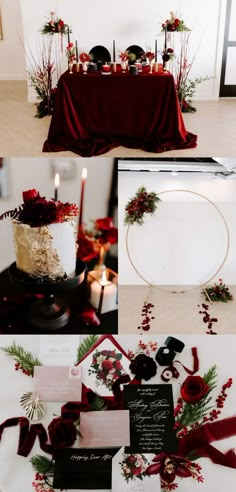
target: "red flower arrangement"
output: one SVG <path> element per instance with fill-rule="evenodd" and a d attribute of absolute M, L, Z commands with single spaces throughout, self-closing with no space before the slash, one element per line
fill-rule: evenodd
<path fill-rule="evenodd" d="M 125 225 L 131 225 L 136 223 L 140 225 L 144 224 L 144 214 L 147 213 L 153 214 L 157 208 L 157 203 L 161 200 L 155 192 L 148 193 L 145 187 L 140 187 L 133 198 L 130 199 L 125 208 Z"/>
<path fill-rule="evenodd" d="M 162 25 L 162 30 L 172 31 L 189 31 L 190 29 L 186 26 L 184 21 L 181 18 L 180 20 L 172 10 L 170 13 L 170 18 L 165 21 Z"/>
<path fill-rule="evenodd" d="M 90 55 L 84 52 L 79 55 L 79 59 L 81 63 L 89 62 L 91 60 Z"/>
<path fill-rule="evenodd" d="M 108 251 L 111 245 L 116 244 L 118 240 L 118 229 L 114 226 L 113 221 L 111 217 L 107 217 L 103 218 L 100 218 L 94 221 L 93 229 L 89 230 L 84 230 L 79 227 L 78 239 L 78 243 L 79 247 L 78 252 L 78 258 L 84 261 L 89 261 L 99 256 L 101 249 Z"/>
<path fill-rule="evenodd" d="M 122 353 L 117 353 L 116 350 L 104 350 L 100 351 L 96 350 L 93 356 L 93 359 L 91 365 L 91 369 L 88 370 L 89 375 L 95 374 L 96 378 L 97 385 L 101 385 L 104 384 L 107 389 L 111 390 L 113 385 L 114 381 L 124 374 L 124 370 L 121 361 L 122 357 Z"/>
<path fill-rule="evenodd" d="M 76 61 L 76 45 L 75 47 L 74 43 L 71 42 L 67 45 L 66 50 L 66 55 L 68 59 L 68 61 L 72 63 L 75 59 Z"/>
<path fill-rule="evenodd" d="M 161 487 L 166 491 L 170 491 L 176 489 L 179 484 L 173 483 L 176 477 L 176 476 L 182 478 L 191 477 L 195 479 L 199 482 L 203 482 L 203 478 L 200 473 L 201 469 L 200 465 L 189 460 L 175 455 L 168 455 L 163 452 L 153 458 L 154 465 L 153 463 L 147 468 L 145 472 L 147 475 L 160 474 L 161 482 Z"/>
<path fill-rule="evenodd" d="M 37 190 L 33 189 L 34 190 L 23 191 L 23 197 L 24 203 L 17 208 L 6 212 L 0 216 L 0 220 L 8 218 L 17 220 L 32 227 L 39 227 L 44 225 L 48 225 L 52 223 L 64 222 L 70 218 L 78 215 L 78 208 L 76 204 L 64 203 L 52 199 L 47 201 L 45 197 L 41 197 Z"/>
<path fill-rule="evenodd" d="M 148 460 L 147 459 L 143 454 L 125 454 L 124 452 L 124 456 L 122 462 L 120 463 L 121 467 L 121 473 L 128 484 L 129 481 L 137 478 L 141 480 L 143 479 L 146 466 Z"/>
<path fill-rule="evenodd" d="M 123 51 L 125 52 L 120 51 L 119 53 L 119 57 L 122 62 L 130 60 L 129 59 L 129 52 L 127 51 Z"/>
<path fill-rule="evenodd" d="M 214 302 L 220 301 L 222 302 L 226 302 L 230 301 L 234 299 L 232 294 L 230 293 L 229 289 L 223 281 L 222 279 L 219 279 L 219 284 L 215 283 L 214 286 L 205 287 L 203 291 L 202 292 L 205 297 L 206 300 L 209 300 L 209 298 Z"/>
<path fill-rule="evenodd" d="M 68 31 L 68 25 L 66 25 L 64 21 L 59 17 L 56 17 L 55 11 L 50 13 L 50 18 L 46 24 L 41 28 L 41 33 L 44 34 L 51 34 L 57 33 L 66 34 Z"/>

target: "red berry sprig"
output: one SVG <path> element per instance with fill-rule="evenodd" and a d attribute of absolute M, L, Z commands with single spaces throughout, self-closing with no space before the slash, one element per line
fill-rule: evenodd
<path fill-rule="evenodd" d="M 227 389 L 231 387 L 233 382 L 232 378 L 229 378 L 227 382 L 222 386 L 221 392 L 218 396 L 216 400 L 217 406 L 217 408 L 223 408 L 224 406 L 225 401 L 228 395 L 227 396 L 226 389 Z"/>
<path fill-rule="evenodd" d="M 142 329 L 144 331 L 149 331 L 151 326 L 150 327 L 151 320 L 155 319 L 155 317 L 150 315 L 152 314 L 152 310 L 154 307 L 154 305 L 145 301 L 144 302 L 144 306 L 143 304 L 142 312 L 141 316 L 145 319 L 143 319 L 140 326 L 138 326 L 138 329 Z"/>
<path fill-rule="evenodd" d="M 28 376 L 32 376 L 33 378 L 33 375 L 30 370 L 26 370 L 19 362 L 16 362 L 15 365 L 15 371 L 21 370 L 23 374 L 27 375 Z"/>
<path fill-rule="evenodd" d="M 208 311 L 210 306 L 202 302 L 201 307 L 204 309 L 199 311 L 199 314 L 203 314 L 203 322 L 208 324 L 207 325 L 208 331 L 206 331 L 206 334 L 217 335 L 217 332 L 213 331 L 212 327 L 214 322 L 215 323 L 218 322 L 218 319 L 214 317 L 211 317 Z M 197 306 L 200 307 L 200 305 Z"/>

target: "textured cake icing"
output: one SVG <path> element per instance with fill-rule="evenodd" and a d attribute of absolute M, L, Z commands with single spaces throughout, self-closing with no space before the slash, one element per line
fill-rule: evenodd
<path fill-rule="evenodd" d="M 13 235 L 16 257 L 16 265 L 18 269 L 33 277 L 46 277 L 51 281 L 74 276 L 75 272 L 76 253 L 75 234 L 75 219 L 71 219 L 66 221 L 58 223 L 54 223 L 37 227 L 32 227 L 16 220 L 12 221 L 13 227 Z"/>

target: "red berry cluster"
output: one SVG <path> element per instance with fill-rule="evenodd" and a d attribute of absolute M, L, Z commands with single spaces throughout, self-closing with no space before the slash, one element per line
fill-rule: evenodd
<path fill-rule="evenodd" d="M 222 387 L 221 392 L 218 396 L 216 400 L 217 406 L 217 408 L 222 408 L 224 407 L 224 403 L 228 395 L 227 396 L 226 389 L 227 389 L 231 387 L 233 382 L 232 378 L 229 378 L 227 382 Z"/>
<path fill-rule="evenodd" d="M 24 374 L 28 376 L 33 376 L 33 375 L 30 370 L 26 370 L 19 362 L 16 362 L 15 365 L 15 371 L 21 370 L 23 373 Z"/>
<path fill-rule="evenodd" d="M 179 397 L 177 401 L 177 405 L 174 409 L 174 413 L 173 411 L 174 418 L 175 417 L 181 414 L 182 412 L 183 405 L 183 401 L 182 398 Z M 176 428 L 181 426 L 182 425 L 178 422 L 175 423 L 178 424 Z"/>
<path fill-rule="evenodd" d="M 154 316 L 150 316 L 152 313 L 152 308 L 154 308 L 154 305 L 145 301 L 142 310 L 142 314 L 140 315 L 144 318 L 140 326 L 138 326 L 138 329 L 142 329 L 144 331 L 148 331 L 150 328 L 150 321 L 156 318 Z"/>
<path fill-rule="evenodd" d="M 45 479 L 43 478 L 45 478 L 43 474 L 39 474 L 38 471 L 35 475 L 35 480 L 39 480 L 40 481 Z"/>
<path fill-rule="evenodd" d="M 211 317 L 208 311 L 209 309 L 209 305 L 202 303 L 201 307 L 204 309 L 199 311 L 199 314 L 203 314 L 203 322 L 206 323 L 207 323 L 208 331 L 206 331 L 206 335 L 207 334 L 217 335 L 217 332 L 213 331 L 212 327 L 214 322 L 215 323 L 218 322 L 218 319 L 214 317 Z M 199 304 L 198 307 L 200 307 Z"/>

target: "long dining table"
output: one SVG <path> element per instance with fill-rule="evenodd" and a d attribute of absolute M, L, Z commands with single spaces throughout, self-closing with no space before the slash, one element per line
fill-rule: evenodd
<path fill-rule="evenodd" d="M 187 131 L 183 119 L 178 99 L 173 75 L 159 67 L 158 72 L 144 72 L 133 75 L 129 72 L 124 73 L 120 71 L 106 74 L 99 72 L 89 72 L 85 74 L 81 71 L 70 73 L 66 71 L 60 78 L 58 84 L 55 107 L 53 112 L 47 139 L 43 147 L 43 152 L 57 152 L 69 150 L 84 157 L 94 156 L 103 154 L 116 147 L 121 146 L 158 153 L 170 150 L 197 147 L 197 136 Z"/>

